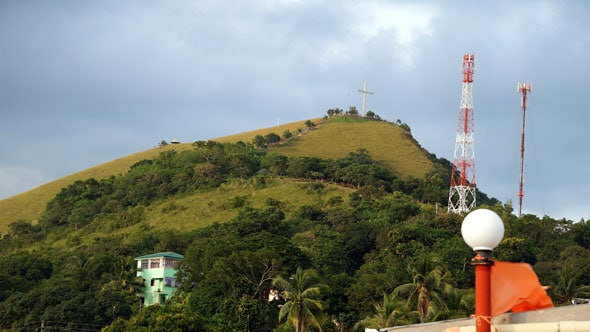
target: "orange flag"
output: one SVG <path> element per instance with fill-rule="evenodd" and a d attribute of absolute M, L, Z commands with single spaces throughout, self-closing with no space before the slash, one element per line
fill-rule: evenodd
<path fill-rule="evenodd" d="M 491 293 L 492 317 L 509 311 L 516 312 L 520 312 L 553 307 L 553 303 L 547 294 L 545 289 L 540 283 L 536 274 L 531 265 L 524 263 L 514 263 L 495 261 L 491 269 Z"/>

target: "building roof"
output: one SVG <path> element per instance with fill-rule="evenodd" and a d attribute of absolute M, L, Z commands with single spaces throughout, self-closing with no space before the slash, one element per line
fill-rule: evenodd
<path fill-rule="evenodd" d="M 177 259 L 183 259 L 184 257 L 183 255 L 173 252 L 160 252 L 158 253 L 150 254 L 142 256 L 136 257 L 133 259 L 137 260 L 153 258 L 157 258 L 161 257 Z"/>

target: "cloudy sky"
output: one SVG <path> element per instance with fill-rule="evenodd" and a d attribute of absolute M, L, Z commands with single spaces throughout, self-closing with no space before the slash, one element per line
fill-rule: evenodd
<path fill-rule="evenodd" d="M 464 53 L 475 53 L 476 69 L 473 86 L 477 188 L 505 202 L 511 199 L 517 209 L 521 115 L 517 82 L 530 81 L 534 84 L 527 115 L 524 212 L 574 220 L 590 219 L 590 140 L 586 132 L 590 122 L 589 101 L 590 1 L 438 1 L 216 0 L 10 1 L 0 1 L 0 200 L 69 174 L 154 146 L 162 140 L 196 141 L 323 116 L 329 108 L 361 107 L 362 95 L 356 91 L 366 82 L 374 95 L 368 96 L 367 107 L 386 120 L 406 122 L 421 145 L 438 156 L 452 161 L 461 92 L 461 60 Z"/>

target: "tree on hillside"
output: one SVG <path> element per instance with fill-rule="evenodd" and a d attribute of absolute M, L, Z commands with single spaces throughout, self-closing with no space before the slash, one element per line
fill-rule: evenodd
<path fill-rule="evenodd" d="M 292 134 L 290 130 L 285 130 L 282 135 L 282 138 L 286 140 L 292 137 L 293 134 Z"/>
<path fill-rule="evenodd" d="M 143 280 L 139 277 L 136 276 L 135 267 L 135 261 L 126 258 L 122 256 L 115 256 L 111 268 L 112 270 L 110 278 L 111 280 L 107 282 L 102 286 L 102 290 L 109 290 L 118 291 L 127 295 L 136 296 L 137 292 L 143 287 Z"/>
<path fill-rule="evenodd" d="M 265 138 L 261 135 L 256 135 L 253 140 L 253 144 L 257 147 L 263 148 L 261 147 L 266 147 L 266 142 Z"/>
<path fill-rule="evenodd" d="M 571 229 L 573 238 L 579 245 L 587 249 L 590 249 L 590 220 L 586 221 L 582 220 L 571 225 Z"/>
<path fill-rule="evenodd" d="M 432 256 L 424 255 L 419 257 L 415 263 L 410 265 L 409 269 L 412 275 L 412 282 L 397 286 L 393 293 L 407 296 L 407 300 L 408 306 L 413 306 L 417 309 L 421 323 L 431 320 L 435 316 L 447 310 L 445 302 L 445 296 L 452 294 L 455 290 L 450 272 L 445 270 Z"/>
<path fill-rule="evenodd" d="M 590 266 L 588 263 L 590 260 L 590 249 L 586 249 L 580 246 L 576 245 L 572 245 L 565 248 L 559 253 L 559 261 L 563 262 L 563 264 L 571 264 L 575 270 L 581 273 L 578 282 L 580 284 L 586 285 L 590 285 Z"/>
<path fill-rule="evenodd" d="M 288 322 L 291 322 L 296 329 L 296 332 L 303 332 L 308 325 L 313 325 L 321 329 L 319 318 L 323 310 L 323 306 L 320 299 L 322 286 L 317 283 L 318 276 L 315 270 L 298 268 L 295 275 L 292 276 L 293 284 L 279 276 L 273 280 L 273 285 L 279 289 L 287 302 L 282 306 L 279 315 L 279 321 L 286 317 Z"/>
<path fill-rule="evenodd" d="M 273 132 L 264 136 L 264 139 L 267 144 L 271 145 L 280 142 L 281 138 L 279 135 Z"/>
<path fill-rule="evenodd" d="M 537 262 L 536 256 L 534 250 L 534 244 L 533 240 L 529 238 L 515 237 L 505 237 L 501 242 L 498 248 L 496 258 L 499 260 L 511 262 L 525 262 L 533 265 Z"/>
<path fill-rule="evenodd" d="M 557 298 L 557 302 L 562 304 L 569 303 L 573 298 L 581 296 L 586 297 L 590 296 L 590 285 L 579 285 L 578 281 L 581 275 L 581 273 L 570 263 L 566 263 L 563 267 L 559 273 L 559 278 L 558 282 L 553 291 Z"/>
<path fill-rule="evenodd" d="M 377 329 L 396 326 L 400 323 L 408 323 L 404 318 L 408 313 L 408 309 L 406 305 L 406 301 L 401 298 L 395 293 L 389 293 L 391 294 L 384 293 L 382 302 L 374 304 L 375 314 L 372 316 L 367 318 L 360 322 L 364 327 Z"/>
<path fill-rule="evenodd" d="M 356 110 L 356 106 L 352 106 L 348 108 L 350 109 L 346 112 L 346 115 L 358 115 L 359 113 L 357 109 Z"/>
<path fill-rule="evenodd" d="M 337 108 L 332 108 L 327 111 L 328 116 L 330 117 L 334 116 L 338 116 L 338 115 L 343 113 L 343 111 L 341 109 Z"/>
<path fill-rule="evenodd" d="M 308 129 L 313 129 L 311 128 L 315 127 L 315 124 L 310 120 L 307 120 L 304 124 L 307 130 Z"/>
<path fill-rule="evenodd" d="M 142 308 L 141 312 L 128 320 L 118 319 L 101 331 L 108 332 L 137 331 L 152 331 L 156 332 L 173 331 L 194 331 L 201 332 L 210 331 L 233 330 L 237 327 L 231 326 L 229 322 L 218 323 L 216 319 L 204 318 L 200 314 L 189 309 L 173 300 L 172 304 L 168 303 L 164 305 L 155 305 Z"/>

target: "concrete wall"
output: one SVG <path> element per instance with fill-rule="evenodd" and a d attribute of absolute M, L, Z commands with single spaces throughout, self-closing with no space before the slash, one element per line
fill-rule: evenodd
<path fill-rule="evenodd" d="M 513 324 L 524 323 L 538 323 L 564 321 L 586 321 L 590 320 L 590 304 L 580 304 L 578 305 L 571 305 L 539 310 L 531 311 L 515 314 L 504 314 L 508 316 L 505 321 L 499 321 L 498 324 L 504 324 L 509 323 Z M 502 318 L 503 315 L 497 318 Z"/>
<path fill-rule="evenodd" d="M 590 320 L 590 304 L 581 304 L 579 305 L 571 305 L 539 310 L 513 314 L 509 313 L 498 316 L 492 320 L 493 324 L 509 324 L 532 323 L 541 323 L 565 321 L 586 321 Z M 390 331 L 395 332 L 430 332 L 443 331 L 448 328 L 456 326 L 474 326 L 474 319 L 465 318 L 467 319 L 461 319 L 421 324 L 395 327 L 387 328 L 383 328 L 378 331 L 382 332 Z"/>

